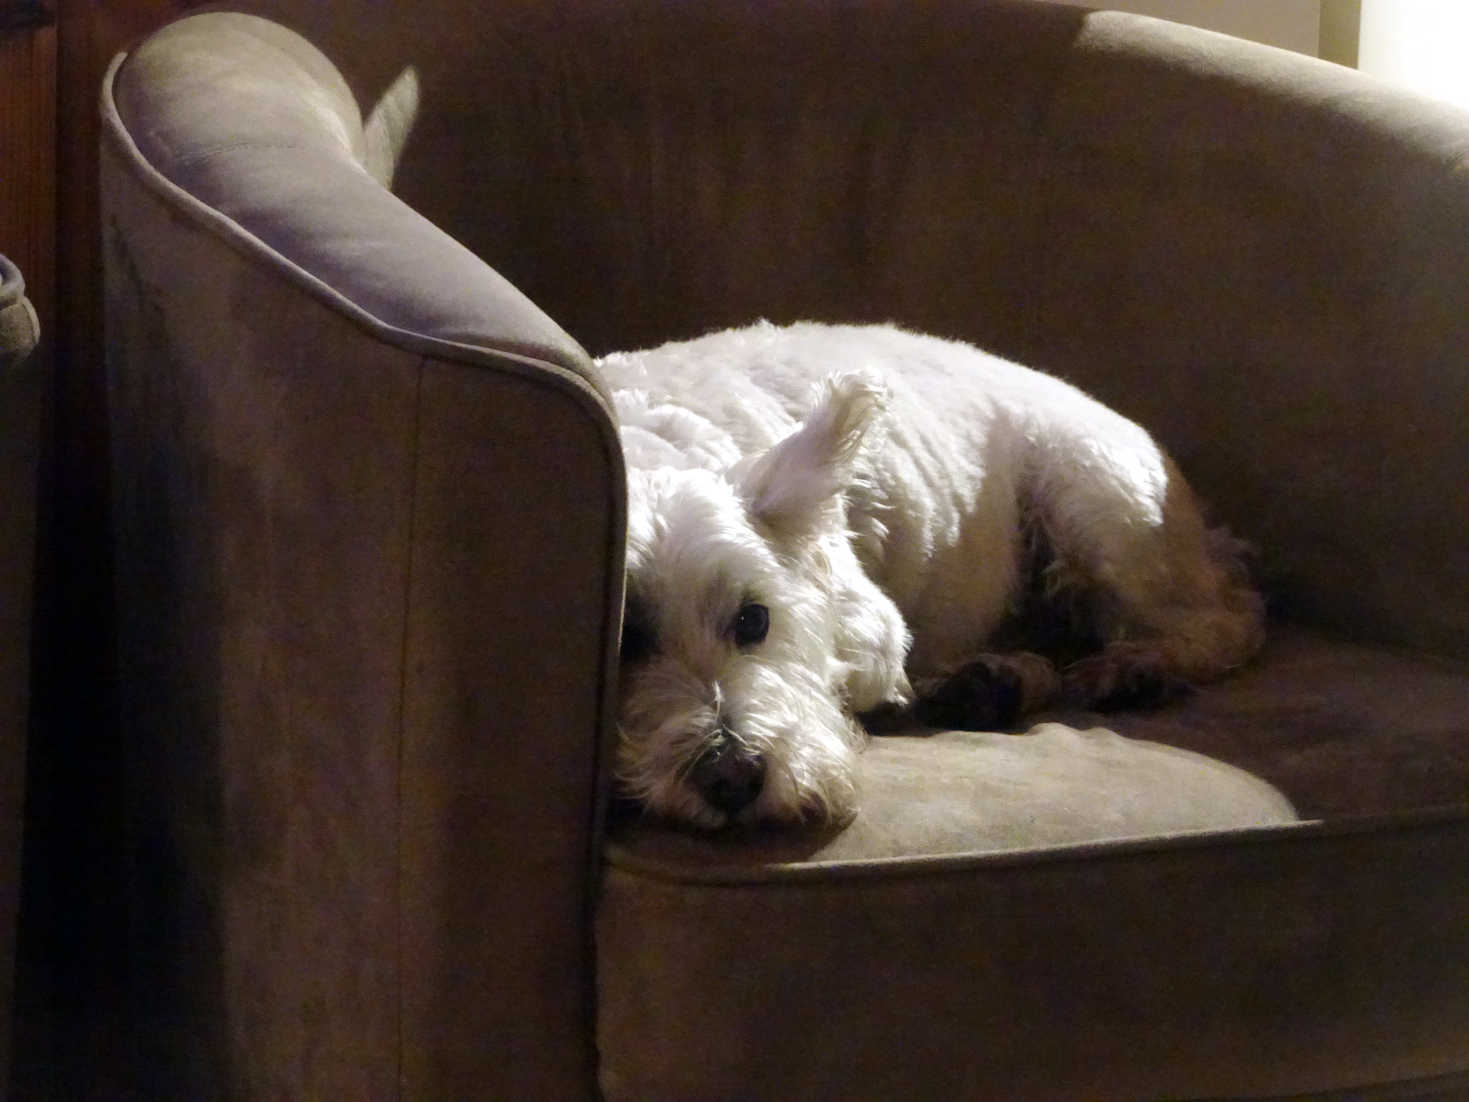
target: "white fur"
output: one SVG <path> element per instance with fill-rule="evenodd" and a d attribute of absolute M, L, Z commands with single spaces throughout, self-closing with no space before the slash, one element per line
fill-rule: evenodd
<path fill-rule="evenodd" d="M 1210 553 L 1202 522 L 1177 471 L 1142 429 L 1061 381 L 957 343 L 886 327 L 760 324 L 648 350 L 608 355 L 598 362 L 615 398 L 629 470 L 628 617 L 653 643 L 646 655 L 624 661 L 617 772 L 622 791 L 652 811 L 706 827 L 722 826 L 732 815 L 710 803 L 689 775 L 713 739 L 732 739 L 766 765 L 759 796 L 732 817 L 789 821 L 846 817 L 855 808 L 855 756 L 865 737 L 852 715 L 911 703 L 914 683 L 930 683 L 975 658 L 1016 606 L 1024 585 L 1027 523 L 1041 530 L 1056 553 L 1051 588 L 1101 593 L 1096 627 L 1111 647 L 1065 671 L 1084 696 L 1102 697 L 1141 661 L 1201 681 L 1243 661 L 1259 643 L 1259 604 Z M 769 635 L 755 645 L 737 646 L 731 624 L 751 601 L 769 608 Z"/>

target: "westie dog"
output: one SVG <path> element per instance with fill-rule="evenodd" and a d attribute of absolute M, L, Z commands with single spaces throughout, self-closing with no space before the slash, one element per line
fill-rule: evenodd
<path fill-rule="evenodd" d="M 1227 535 L 1207 530 L 1183 478 L 1144 430 L 1067 384 L 962 344 L 887 327 L 761 324 L 598 361 L 614 395 L 629 471 L 627 577 L 616 776 L 622 794 L 653 813 L 711 829 L 731 822 L 840 820 L 856 808 L 855 757 L 867 736 L 855 717 L 882 712 L 933 727 L 1002 728 L 1053 698 L 1100 709 L 1156 700 L 1181 684 L 1209 681 L 1246 661 L 1263 642 L 1262 606 Z"/>

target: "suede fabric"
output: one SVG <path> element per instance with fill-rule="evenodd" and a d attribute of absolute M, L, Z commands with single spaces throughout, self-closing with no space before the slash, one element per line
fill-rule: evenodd
<path fill-rule="evenodd" d="M 1156 743 L 1125 739 L 1099 726 L 1083 730 L 1048 721 L 1021 733 L 943 731 L 874 738 L 860 761 L 860 811 L 852 821 L 827 829 L 736 829 L 714 834 L 671 829 L 652 822 L 631 822 L 613 832 L 614 863 L 652 862 L 683 870 L 697 880 L 708 869 L 732 864 L 750 870 L 801 864 L 818 868 L 855 862 L 921 862 L 944 855 L 1033 850 L 1134 837 L 1164 837 L 1196 831 L 1229 830 L 1297 821 L 1293 807 L 1279 791 L 1249 774 L 1209 758 Z"/>
<path fill-rule="evenodd" d="M 737 864 L 746 868 L 795 862 L 823 863 L 990 852 L 1192 831 L 1238 829 L 1300 819 L 1338 821 L 1387 817 L 1403 809 L 1460 808 L 1469 789 L 1469 680 L 1461 665 L 1328 637 L 1293 625 L 1277 625 L 1260 658 L 1235 676 L 1163 708 L 1106 714 L 1056 710 L 1012 733 L 936 732 L 874 737 L 862 760 L 862 809 L 854 821 L 826 831 L 736 831 L 710 837 L 628 819 L 612 835 L 625 857 L 672 862 L 689 877 L 706 865 Z"/>
<path fill-rule="evenodd" d="M 1289 624 L 1276 624 L 1263 654 L 1246 669 L 1174 706 L 1152 711 L 1134 711 L 1105 716 L 1058 712 L 1051 717 L 1076 723 L 1104 722 L 1126 737 L 1159 740 L 1239 767 L 1279 788 L 1303 818 L 1332 820 L 1391 815 L 1405 809 L 1462 807 L 1469 792 L 1469 673 L 1462 662 L 1354 642 Z"/>
<path fill-rule="evenodd" d="M 144 1097 L 525 1097 L 581 1094 L 594 1073 L 588 992 L 592 984 L 588 913 L 602 798 L 598 747 L 620 600 L 623 473 L 606 412 L 568 345 L 563 364 L 530 359 L 526 341 L 461 347 L 424 327 L 405 337 L 348 298 L 353 280 L 329 288 L 148 168 L 111 115 L 103 160 L 122 705 L 134 857 L 130 981 L 120 1008 L 121 1081 Z"/>
<path fill-rule="evenodd" d="M 1046 207 L 1049 224 L 1066 230 L 1047 242 L 1036 291 L 1042 312 L 1023 349 L 1031 361 L 1051 364 L 1153 430 L 1220 516 L 1267 550 L 1263 564 L 1292 613 L 1340 631 L 1469 657 L 1469 560 L 1460 532 L 1469 438 L 1462 430 L 1469 252 L 1450 245 L 1442 230 L 1469 222 L 1463 166 L 1469 154 L 1469 113 L 1405 95 L 1337 67 L 1162 23 L 1112 14 L 1090 17 L 1056 97 L 1050 137 L 1060 151 Z"/>
<path fill-rule="evenodd" d="M 1169 708 L 1105 717 L 1133 738 L 1061 724 L 1104 721 L 1098 715 L 1057 713 L 1025 734 L 943 732 L 876 738 L 862 760 L 862 808 L 853 823 L 829 832 L 767 830 L 710 837 L 631 820 L 613 830 L 600 922 L 603 1082 L 607 1098 L 711 1098 L 791 1092 L 806 1097 L 1140 1098 L 1291 1094 L 1459 1071 L 1469 1028 L 1468 884 L 1455 863 L 1466 857 L 1462 797 L 1469 788 L 1469 681 L 1457 666 L 1281 627 L 1254 666 Z M 928 1052 L 932 1067 L 872 1057 L 873 1034 L 885 1030 L 883 1053 Z M 753 1012 L 715 1022 L 707 1007 L 782 1007 L 769 1023 Z M 1415 961 L 1410 942 L 1432 929 L 1436 958 Z M 804 951 L 819 957 L 823 985 L 812 986 Z M 1323 1051 L 1319 1060 L 1301 1059 L 1307 1037 Z M 1317 821 L 1294 823 L 1292 806 Z"/>
<path fill-rule="evenodd" d="M 1469 895 L 1462 870 L 1469 859 L 1469 831 L 1460 817 L 1364 830 L 1312 827 L 928 861 L 875 861 L 813 871 L 809 866 L 726 869 L 645 867 L 613 851 L 599 910 L 602 1084 L 608 1099 L 829 1098 L 1104 1099 L 1254 1097 L 1355 1088 L 1368 1098 L 1370 1085 L 1462 1071 L 1469 1016 Z"/>
<path fill-rule="evenodd" d="M 352 20 L 333 8 L 266 1 L 248 6 L 302 30 L 344 73 L 314 98 L 335 98 L 342 78 L 369 117 L 410 69 L 424 108 L 389 172 L 396 194 L 502 273 L 594 352 L 642 345 L 756 318 L 890 321 L 969 340 L 1067 377 L 1150 427 L 1221 517 L 1271 549 L 1268 565 L 1302 615 L 1345 631 L 1469 656 L 1469 578 L 1457 525 L 1439 504 L 1461 492 L 1445 475 L 1467 461 L 1457 385 L 1469 324 L 1457 291 L 1469 277 L 1469 260 L 1439 228 L 1465 224 L 1469 207 L 1456 166 L 1467 156 L 1464 112 L 1401 93 L 1332 66 L 1209 33 L 1121 14 L 1004 0 L 913 5 L 899 0 L 791 4 L 774 11 L 747 5 L 506 0 L 491 7 L 440 0 L 434 18 L 417 6 Z M 1401 404 L 1416 415 L 1384 423 L 1379 411 Z M 1338 520 L 1348 503 L 1358 525 L 1347 539 Z"/>
<path fill-rule="evenodd" d="M 192 16 L 147 39 L 115 66 L 105 90 L 103 159 L 121 655 L 134 816 L 135 976 L 124 1008 L 139 1094 L 152 1097 L 1091 1098 L 1264 1096 L 1452 1085 L 1468 1074 L 1469 716 L 1469 437 L 1462 431 L 1469 325 L 1469 118 L 1326 65 L 1149 20 L 1021 0 L 778 4 L 513 0 L 392 5 L 275 2 Z M 1151 714 L 1053 715 L 1035 734 L 909 733 L 875 743 L 864 760 L 864 811 L 842 830 L 698 836 L 625 820 L 602 845 L 625 507 L 615 427 L 588 355 L 763 317 L 895 321 L 972 341 L 1069 377 L 1154 429 L 1222 519 L 1258 544 L 1280 621 L 1262 657 L 1233 679 Z"/>
<path fill-rule="evenodd" d="M 448 342 L 532 357 L 587 377 L 585 353 L 560 328 L 495 271 L 394 196 L 365 167 L 371 151 L 356 104 L 331 64 L 283 28 L 262 19 L 220 12 L 203 21 L 188 20 L 165 29 L 127 58 L 128 77 L 116 83 L 118 112 L 146 116 L 149 122 L 129 134 L 140 154 L 206 206 L 285 259 L 304 264 L 307 276 L 386 326 Z"/>

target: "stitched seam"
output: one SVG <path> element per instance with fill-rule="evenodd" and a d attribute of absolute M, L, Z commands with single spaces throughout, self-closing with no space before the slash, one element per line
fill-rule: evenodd
<path fill-rule="evenodd" d="M 404 807 L 403 780 L 410 670 L 411 603 L 417 550 L 416 540 L 420 479 L 423 389 L 427 361 L 420 356 L 415 371 L 409 441 L 410 446 L 407 476 L 407 501 L 406 562 L 404 566 L 401 607 L 402 616 L 397 716 L 397 741 L 394 786 L 395 846 L 394 868 L 396 1033 L 395 1074 L 398 1096 L 402 1098 L 405 1086 L 404 1051 L 405 985 L 404 916 Z"/>

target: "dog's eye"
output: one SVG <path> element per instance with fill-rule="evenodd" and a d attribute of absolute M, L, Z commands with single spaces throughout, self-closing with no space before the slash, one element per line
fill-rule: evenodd
<path fill-rule="evenodd" d="M 747 602 L 741 607 L 734 620 L 731 629 L 736 645 L 742 647 L 752 646 L 761 642 L 765 639 L 769 629 L 769 612 L 766 606 L 752 602 Z"/>

